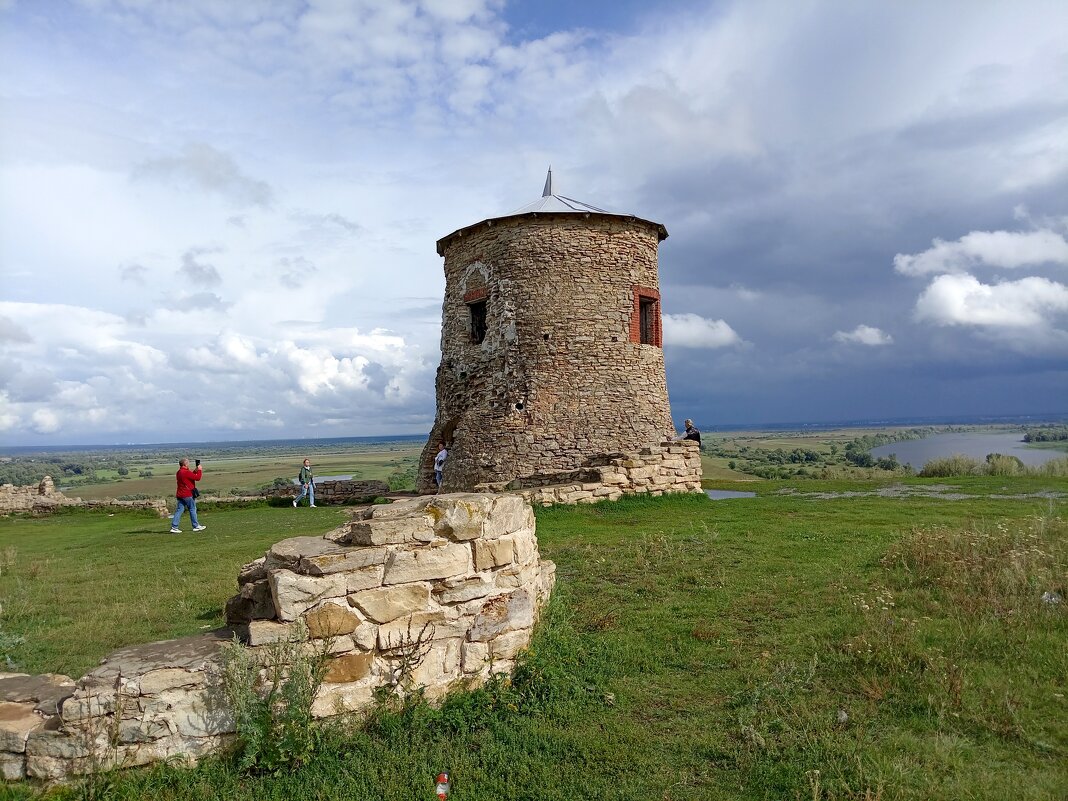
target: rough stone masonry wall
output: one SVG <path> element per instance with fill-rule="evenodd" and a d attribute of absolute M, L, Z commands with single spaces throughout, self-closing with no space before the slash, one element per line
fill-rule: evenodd
<path fill-rule="evenodd" d="M 358 481 L 350 480 L 333 480 L 331 481 L 316 481 L 314 487 L 316 503 L 326 505 L 340 505 L 356 502 L 368 502 L 378 497 L 387 495 L 390 491 L 388 483 L 377 480 Z M 300 494 L 301 488 L 298 484 L 269 490 L 265 493 L 267 496 L 293 499 Z"/>
<path fill-rule="evenodd" d="M 0 515 L 28 512 L 35 514 L 46 514 L 63 507 L 100 508 L 117 507 L 123 508 L 150 509 L 157 512 L 161 517 L 169 517 L 165 500 L 161 498 L 126 501 L 109 499 L 85 501 L 80 498 L 71 498 L 56 490 L 52 478 L 46 475 L 38 484 L 22 486 L 7 484 L 0 485 Z"/>
<path fill-rule="evenodd" d="M 444 243 L 446 287 L 443 309 L 442 360 L 437 373 L 437 417 L 420 464 L 419 489 L 433 488 L 432 462 L 441 438 L 452 444 L 444 473 L 445 491 L 469 490 L 482 483 L 507 481 L 524 476 L 577 469 L 594 454 L 633 452 L 662 440 L 672 429 L 662 348 L 630 341 L 636 288 L 657 291 L 658 227 L 645 221 L 609 215 L 559 215 L 521 216 L 494 221 Z M 481 344 L 472 341 L 468 302 L 480 298 L 487 302 L 487 335 Z"/>
<path fill-rule="evenodd" d="M 478 489 L 486 491 L 514 491 L 533 504 L 544 506 L 559 504 L 593 503 L 603 500 L 616 500 L 626 495 L 647 494 L 658 496 L 671 493 L 702 492 L 701 482 L 702 476 L 700 449 L 697 441 L 664 441 L 630 455 L 619 454 L 596 457 L 577 470 L 562 474 L 541 474 L 506 483 L 480 485 Z"/>
<path fill-rule="evenodd" d="M 534 623 L 553 586 L 556 566 L 540 559 L 531 506 L 517 495 L 454 494 L 414 499 L 361 511 L 352 521 L 321 537 L 296 537 L 274 545 L 265 556 L 241 569 L 238 594 L 226 606 L 233 627 L 198 636 L 120 649 L 75 683 L 66 677 L 0 674 L 0 771 L 5 779 L 57 779 L 102 768 L 135 766 L 172 758 L 192 761 L 225 745 L 235 728 L 221 682 L 224 647 L 236 630 L 253 652 L 303 630 L 310 639 L 307 647 L 329 649 L 326 678 L 314 702 L 313 713 L 320 717 L 365 710 L 372 704 L 375 689 L 397 683 L 405 649 L 420 640 L 424 654 L 397 690 L 423 688 L 432 700 L 464 684 L 477 684 L 496 672 L 509 672 L 519 651 L 529 644 Z"/>

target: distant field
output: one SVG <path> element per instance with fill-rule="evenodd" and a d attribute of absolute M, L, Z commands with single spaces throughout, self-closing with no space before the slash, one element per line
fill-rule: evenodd
<path fill-rule="evenodd" d="M 911 474 L 911 469 L 892 460 L 865 463 L 863 457 L 873 447 L 903 438 L 915 438 L 947 431 L 996 431 L 1019 430 L 1000 426 L 946 426 L 915 428 L 897 427 L 788 432 L 734 431 L 704 432 L 702 446 L 702 463 L 705 481 L 754 481 L 805 478 L 811 479 L 896 480 Z M 304 456 L 310 456 L 317 475 L 352 475 L 359 479 L 389 480 L 398 488 L 414 487 L 414 466 L 424 443 L 410 440 L 391 443 L 320 444 L 310 439 L 306 446 L 266 442 L 243 445 L 220 444 L 218 453 L 209 444 L 202 453 L 188 453 L 189 458 L 205 458 L 205 476 L 200 489 L 207 494 L 253 493 L 279 479 L 294 479 Z M 156 447 L 156 452 L 140 454 L 126 450 L 83 451 L 50 457 L 58 461 L 50 470 L 57 485 L 68 495 L 92 500 L 128 496 L 170 497 L 174 490 L 174 475 L 178 453 Z M 1033 446 L 1068 453 L 1068 442 L 1048 442 Z M 79 473 L 74 474 L 64 460 L 74 460 Z"/>
<path fill-rule="evenodd" d="M 296 479 L 303 456 L 253 453 L 247 456 L 212 459 L 205 456 L 204 477 L 199 487 L 204 494 L 226 494 L 233 490 L 253 491 L 277 478 Z M 310 454 L 316 476 L 352 474 L 356 479 L 387 480 L 393 472 L 411 465 L 420 453 L 422 445 L 405 443 L 372 449 L 362 446 Z M 127 464 L 131 475 L 123 479 L 114 471 L 98 471 L 99 477 L 112 480 L 96 484 L 77 485 L 66 492 L 71 495 L 91 500 L 133 494 L 172 496 L 175 489 L 174 475 L 177 469 L 176 462 L 130 460 Z M 138 473 L 147 470 L 152 472 L 152 478 L 139 478 Z M 198 455 L 189 453 L 190 461 Z"/>
<path fill-rule="evenodd" d="M 732 469 L 728 465 L 728 459 L 720 457 L 713 457 L 702 453 L 702 470 L 704 480 L 761 481 L 761 478 Z"/>
<path fill-rule="evenodd" d="M 703 442 L 729 440 L 738 444 L 765 449 L 783 448 L 788 449 L 800 446 L 829 450 L 831 444 L 842 445 L 858 437 L 908 430 L 906 427 L 888 427 L 884 428 L 851 428 L 824 430 L 811 432 L 767 432 L 747 430 L 741 431 L 718 431 L 702 434 Z"/>

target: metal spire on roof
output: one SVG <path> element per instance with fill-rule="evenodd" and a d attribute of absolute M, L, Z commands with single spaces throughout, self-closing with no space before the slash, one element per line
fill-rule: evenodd
<path fill-rule="evenodd" d="M 615 216 L 647 223 L 656 227 L 659 240 L 665 239 L 668 234 L 663 225 L 628 214 L 606 210 L 568 197 L 554 194 L 552 183 L 552 169 L 550 164 L 548 169 L 542 194 L 540 198 L 505 215 L 488 218 L 480 223 L 459 229 L 438 241 L 437 248 L 438 255 L 445 255 L 445 246 L 453 238 L 474 230 L 481 224 L 492 224 L 497 220 L 502 220 L 525 215 L 546 215 L 575 214 L 584 215 L 587 219 L 592 214 Z"/>

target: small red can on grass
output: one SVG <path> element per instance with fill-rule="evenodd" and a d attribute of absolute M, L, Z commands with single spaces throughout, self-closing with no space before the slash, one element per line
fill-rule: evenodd
<path fill-rule="evenodd" d="M 436 785 L 435 791 L 437 796 L 441 801 L 445 801 L 447 799 L 450 789 L 450 784 L 449 775 L 443 772 L 438 774 L 435 781 Z"/>

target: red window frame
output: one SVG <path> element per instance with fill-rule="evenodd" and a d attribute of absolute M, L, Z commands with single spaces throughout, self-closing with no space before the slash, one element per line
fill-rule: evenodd
<path fill-rule="evenodd" d="M 646 344 L 663 348 L 663 338 L 660 296 L 659 291 L 653 288 L 634 285 L 632 289 L 633 295 L 633 305 L 629 333 L 630 342 L 637 344 Z M 649 322 L 652 330 L 648 331 L 649 336 L 643 340 L 642 331 L 642 307 L 644 303 L 650 308 L 652 318 Z"/>

